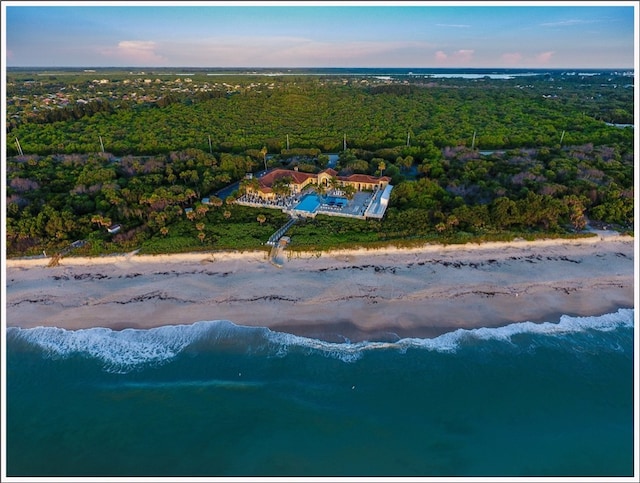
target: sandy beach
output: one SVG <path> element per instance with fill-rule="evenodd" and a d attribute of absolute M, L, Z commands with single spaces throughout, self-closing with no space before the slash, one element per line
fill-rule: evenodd
<path fill-rule="evenodd" d="M 23 327 L 52 326 L 75 329 L 101 326 L 114 329 L 139 328 L 192 323 L 204 320 L 228 320 L 241 325 L 266 326 L 274 330 L 337 341 L 390 340 L 407 337 L 431 337 L 459 328 L 492 327 L 520 321 L 557 322 L 561 314 L 584 316 L 602 314 L 634 306 L 634 238 L 614 235 L 579 239 L 457 245 L 429 245 L 414 249 L 346 250 L 323 253 L 288 254 L 282 269 L 271 264 L 265 252 L 214 253 L 150 256 L 130 254 L 92 258 L 63 258 L 57 267 L 47 268 L 48 258 L 6 260 L 6 325 Z"/>

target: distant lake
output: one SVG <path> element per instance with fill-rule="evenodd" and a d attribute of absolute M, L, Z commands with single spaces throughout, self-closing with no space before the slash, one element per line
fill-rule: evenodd
<path fill-rule="evenodd" d="M 621 75 L 633 77 L 633 72 L 620 71 L 609 69 L 595 69 L 589 72 L 583 72 L 578 70 L 556 69 L 525 69 L 503 68 L 419 68 L 300 68 L 282 69 L 260 68 L 249 69 L 197 68 L 189 71 L 205 73 L 210 76 L 229 75 L 287 76 L 335 76 L 369 76 L 378 78 L 382 80 L 388 80 L 399 77 L 412 77 L 455 78 L 477 79 L 487 77 L 493 79 L 509 79 L 518 77 L 548 75 L 558 76 L 567 75 Z"/>
<path fill-rule="evenodd" d="M 426 78 L 452 78 L 475 79 L 489 78 L 492 79 L 512 79 L 517 77 L 532 76 L 543 75 L 539 73 L 504 74 L 498 74 L 494 73 L 480 74 L 458 73 L 439 73 L 437 74 L 428 74 L 423 76 Z"/>

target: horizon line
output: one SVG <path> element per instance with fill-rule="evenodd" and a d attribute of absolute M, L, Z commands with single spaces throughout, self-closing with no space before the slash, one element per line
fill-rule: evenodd
<path fill-rule="evenodd" d="M 355 66 L 344 67 L 332 66 L 309 66 L 303 67 L 281 66 L 191 66 L 186 65 L 164 66 L 127 65 L 119 66 L 94 66 L 90 65 L 82 66 L 62 65 L 54 66 L 48 65 L 35 66 L 6 65 L 6 69 L 193 69 L 195 70 L 210 69 L 218 70 L 257 69 L 261 70 L 274 69 L 298 70 L 307 69 L 387 69 L 399 70 L 400 69 L 419 69 L 458 70 L 462 69 L 473 70 L 484 70 L 488 69 L 505 70 L 634 70 L 635 66 L 629 67 L 543 67 L 538 66 L 510 67 L 487 66 L 483 67 L 471 67 L 467 66 L 453 67 L 438 67 L 434 66 L 426 67 L 409 66 L 403 67 L 381 66 L 377 67 Z"/>

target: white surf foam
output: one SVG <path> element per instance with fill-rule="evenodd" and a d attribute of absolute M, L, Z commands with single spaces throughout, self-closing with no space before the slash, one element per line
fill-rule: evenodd
<path fill-rule="evenodd" d="M 263 327 L 238 326 L 228 321 L 203 321 L 188 325 L 176 325 L 147 329 L 129 329 L 118 331 L 105 328 L 82 329 L 73 331 L 52 327 L 40 327 L 28 329 L 9 328 L 7 334 L 42 349 L 45 355 L 52 358 L 65 358 L 74 355 L 81 355 L 102 361 L 105 369 L 110 372 L 129 372 L 137 368 L 167 363 L 191 345 L 196 351 L 215 350 L 223 346 L 231 346 L 232 350 L 275 357 L 285 357 L 294 349 L 322 355 L 348 362 L 356 362 L 368 351 L 393 350 L 404 352 L 411 348 L 447 353 L 456 352 L 462 345 L 482 341 L 493 340 L 511 343 L 513 337 L 521 334 L 562 335 L 595 330 L 605 332 L 621 327 L 634 327 L 634 309 L 620 309 L 614 313 L 591 317 L 562 316 L 558 323 L 547 322 L 543 323 L 523 322 L 495 328 L 458 329 L 434 338 L 407 338 L 394 342 L 376 342 L 338 343 L 273 331 Z"/>
<path fill-rule="evenodd" d="M 558 323 L 547 322 L 543 323 L 524 322 L 511 324 L 506 326 L 493 328 L 460 329 L 432 338 L 407 338 L 394 342 L 377 342 L 335 343 L 288 334 L 275 332 L 270 333 L 271 340 L 278 346 L 280 356 L 286 355 L 290 347 L 302 347 L 312 352 L 321 353 L 326 356 L 340 359 L 346 362 L 354 362 L 361 358 L 365 352 L 370 351 L 391 349 L 405 352 L 411 348 L 425 349 L 442 353 L 449 353 L 456 352 L 462 344 L 477 341 L 495 340 L 511 343 L 514 336 L 521 334 L 557 335 L 576 333 L 592 330 L 607 332 L 620 327 L 633 327 L 634 317 L 634 309 L 619 309 L 617 312 L 600 316 L 586 317 L 575 317 L 563 315 Z"/>
<path fill-rule="evenodd" d="M 53 358 L 67 358 L 73 355 L 82 355 L 100 360 L 108 372 L 127 372 L 142 365 L 165 363 L 172 359 L 207 329 L 207 323 L 197 323 L 189 326 L 165 326 L 146 330 L 128 329 L 117 331 L 106 328 L 95 328 L 76 330 L 69 330 L 53 327 L 39 327 L 28 329 L 8 329 L 18 331 L 15 336 L 42 349 L 45 356 Z"/>

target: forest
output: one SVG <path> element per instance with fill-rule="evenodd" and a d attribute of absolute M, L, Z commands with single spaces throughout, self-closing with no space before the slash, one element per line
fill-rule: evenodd
<path fill-rule="evenodd" d="M 444 243 L 550 236 L 581 236 L 588 222 L 606 224 L 627 232 L 633 232 L 634 169 L 633 132 L 633 94 L 628 77 L 615 72 L 585 75 L 558 73 L 510 79 L 408 78 L 380 79 L 369 76 L 194 76 L 189 79 L 146 74 L 38 75 L 27 72 L 10 72 L 7 77 L 6 189 L 7 255 L 22 256 L 63 249 L 78 239 L 89 242 L 75 251 L 92 255 L 138 249 L 148 253 L 207 250 L 258 249 L 288 218 L 279 211 L 235 206 L 233 194 L 224 200 L 215 196 L 218 190 L 243 179 L 246 174 L 279 165 L 314 172 L 326 167 L 327 153 L 339 154 L 337 168 L 342 174 L 361 173 L 391 176 L 394 189 L 384 220 L 350 220 L 322 217 L 291 227 L 292 249 L 318 250 L 333 247 L 437 242 Z M 120 224 L 119 233 L 109 233 L 108 226 Z"/>

